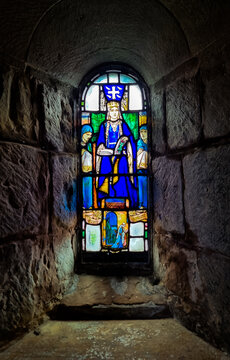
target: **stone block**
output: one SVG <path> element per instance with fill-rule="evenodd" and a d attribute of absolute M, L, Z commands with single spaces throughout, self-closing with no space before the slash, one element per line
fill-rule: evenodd
<path fill-rule="evenodd" d="M 39 130 L 38 129 L 38 118 L 36 112 L 34 112 L 32 99 L 31 86 L 31 81 L 25 74 L 13 73 L 12 69 L 7 71 L 2 71 L 1 75 L 2 79 L 2 93 L 0 97 L 0 135 L 2 139 L 13 140 L 31 143 L 37 142 Z"/>
<path fill-rule="evenodd" d="M 55 301 L 60 295 L 60 285 L 57 279 L 52 244 L 49 240 L 48 236 L 32 239 L 28 239 L 21 241 L 8 243 L 0 246 L 0 281 L 1 285 L 0 300 L 1 304 L 0 315 L 0 330 L 5 332 L 14 330 L 14 329 L 27 327 L 30 322 L 39 317 L 46 311 L 51 309 Z"/>
<path fill-rule="evenodd" d="M 168 142 L 169 148 L 173 150 L 189 146 L 196 143 L 199 138 L 201 127 L 200 110 L 199 91 L 196 78 L 191 78 L 193 79 L 180 80 L 167 87 L 166 92 L 166 122 Z"/>
<path fill-rule="evenodd" d="M 206 325 L 210 330 L 211 335 L 217 345 L 229 349 L 230 327 L 230 314 L 229 310 L 230 298 L 230 288 L 228 284 L 230 283 L 230 262 L 229 258 L 221 256 L 220 254 L 214 253 L 210 254 L 202 252 L 199 257 L 198 265 L 201 279 L 204 285 L 204 290 L 206 305 L 206 310 L 205 314 Z"/>
<path fill-rule="evenodd" d="M 213 138 L 230 134 L 230 75 L 224 74 L 216 74 L 209 79 L 205 78 L 203 79 L 204 85 L 204 99 L 203 112 L 204 134 L 205 138 Z"/>
<path fill-rule="evenodd" d="M 10 236 L 28 234 L 43 234 L 47 232 L 48 222 L 48 189 L 49 181 L 48 162 L 46 154 L 41 152 L 36 149 L 27 146 L 2 143 L 0 146 L 0 180 L 1 186 L 0 217 L 0 237 L 3 238 Z"/>
<path fill-rule="evenodd" d="M 153 121 L 152 128 L 152 141 L 153 149 L 158 153 L 164 153 L 166 145 L 164 139 L 165 124 L 164 115 L 164 103 L 163 105 L 164 100 L 163 98 L 164 96 L 163 91 L 158 90 L 158 91 L 153 90 L 152 88 L 151 95 L 151 101 L 152 117 Z"/>
<path fill-rule="evenodd" d="M 218 251 L 230 256 L 230 209 L 229 205 L 230 183 L 230 169 L 229 165 L 230 153 L 230 145 L 209 148 L 209 149 L 185 156 L 183 161 L 185 188 L 184 200 L 185 202 L 185 212 L 186 220 L 191 232 L 197 237 L 198 246 Z"/>
<path fill-rule="evenodd" d="M 76 218 L 77 194 L 77 184 L 76 180 L 77 174 L 77 157 L 75 156 L 66 155 L 60 156 L 57 155 L 52 157 L 52 169 L 53 191 L 53 213 L 54 217 L 53 222 L 54 230 L 59 227 L 64 227 L 69 230 L 74 228 L 76 225 L 77 216 Z"/>
<path fill-rule="evenodd" d="M 44 126 L 43 140 L 45 145 L 49 150 L 50 149 L 62 152 L 62 151 L 75 152 L 76 150 L 76 137 L 73 130 L 73 111 L 68 97 L 62 93 L 62 91 L 51 88 L 45 85 L 43 85 L 42 95 L 43 99 Z"/>
<path fill-rule="evenodd" d="M 215 252 L 199 250 L 194 257 L 195 261 L 193 266 L 191 267 L 190 286 L 196 296 L 194 297 L 190 296 L 186 297 L 178 296 L 174 296 L 170 297 L 169 301 L 175 317 L 184 325 L 213 344 L 225 350 L 229 351 L 230 321 L 229 305 L 230 301 L 230 289 L 228 285 L 230 280 L 230 263 L 229 258 Z M 191 255 L 195 251 L 190 251 Z M 198 286 L 195 286 L 196 282 Z"/>
<path fill-rule="evenodd" d="M 180 161 L 175 160 L 164 157 L 160 157 L 153 160 L 152 166 L 154 179 L 153 182 L 153 189 L 154 227 L 157 232 L 166 231 L 171 232 L 184 233 L 183 201 L 182 198 L 182 182 L 181 165 Z"/>
<path fill-rule="evenodd" d="M 230 71 L 229 62 L 230 45 L 221 44 L 221 47 L 218 42 L 219 46 L 215 45 L 202 54 L 201 67 L 201 76 L 204 88 L 203 99 L 203 105 L 202 112 L 204 128 L 204 136 L 207 138 L 213 138 L 230 134 Z"/>
<path fill-rule="evenodd" d="M 55 261 L 56 269 L 58 278 L 63 290 L 67 288 L 72 285 L 72 283 L 74 276 L 74 263 L 75 265 L 72 238 L 71 234 L 66 234 L 57 244 L 56 240 L 54 246 Z"/>
<path fill-rule="evenodd" d="M 75 282 L 77 282 L 75 290 L 64 297 L 62 301 L 63 304 L 69 307 L 76 306 L 84 306 L 88 305 L 91 306 L 99 304 L 103 305 L 122 304 L 141 304 L 151 302 L 159 305 L 166 304 L 166 291 L 164 287 L 160 285 L 156 286 L 151 282 L 152 278 L 140 277 L 136 276 L 130 277 L 115 277 L 84 275 L 79 275 Z"/>

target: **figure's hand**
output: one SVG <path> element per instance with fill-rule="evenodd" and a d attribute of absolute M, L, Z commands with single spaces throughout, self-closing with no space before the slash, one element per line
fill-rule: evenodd
<path fill-rule="evenodd" d="M 104 144 L 100 144 L 100 145 L 97 150 L 97 155 L 104 156 L 109 156 L 113 155 L 113 149 L 109 149 L 104 146 Z"/>

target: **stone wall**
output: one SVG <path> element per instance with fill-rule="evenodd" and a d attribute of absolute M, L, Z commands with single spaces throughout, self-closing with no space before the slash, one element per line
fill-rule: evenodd
<path fill-rule="evenodd" d="M 197 57 L 190 60 L 162 79 L 151 90 L 153 121 L 154 150 L 152 166 L 154 178 L 154 227 L 155 231 L 154 244 L 155 272 L 171 293 L 169 301 L 173 314 L 188 327 L 215 345 L 229 350 L 230 325 L 230 241 L 230 165 L 230 146 L 229 142 L 230 128 L 230 93 L 229 44 L 216 42 Z"/>
<path fill-rule="evenodd" d="M 229 45 L 215 43 L 197 57 L 191 59 L 153 85 L 150 89 L 153 125 L 153 140 L 152 159 L 154 206 L 154 275 L 149 278 L 127 277 L 122 278 L 75 275 L 74 268 L 76 249 L 75 227 L 76 223 L 77 189 L 76 182 L 78 162 L 76 151 L 77 131 L 76 98 L 74 89 L 56 81 L 37 75 L 29 69 L 25 72 L 3 65 L 0 74 L 0 177 L 2 186 L 0 208 L 0 282 L 1 286 L 0 301 L 1 306 L 0 317 L 1 330 L 6 333 L 33 324 L 62 299 L 64 293 L 66 304 L 74 298 L 75 306 L 102 304 L 137 304 L 151 302 L 163 304 L 165 300 L 164 286 L 168 289 L 170 306 L 174 315 L 187 326 L 218 346 L 229 349 L 230 297 L 229 285 L 230 267 L 229 240 L 230 236 L 229 189 L 229 155 L 230 111 L 229 86 L 230 82 Z M 156 278 L 160 285 L 154 286 Z"/>
<path fill-rule="evenodd" d="M 27 328 L 29 324 L 33 324 L 58 302 L 67 288 L 71 286 L 74 279 L 74 252 L 76 216 L 76 184 L 77 166 L 76 143 L 76 100 L 71 87 L 55 82 L 55 86 L 48 81 L 39 81 L 29 70 L 25 73 L 9 66 L 2 66 L 0 74 L 0 178 L 1 185 L 0 220 L 0 330 L 6 334 L 18 329 Z"/>
<path fill-rule="evenodd" d="M 155 281 L 154 274 L 149 277 L 124 277 L 107 276 L 77 275 L 75 271 L 77 241 L 75 231 L 77 223 L 77 173 L 79 157 L 77 153 L 77 107 L 76 89 L 50 79 L 33 69 L 28 68 L 26 73 L 6 66 L 1 71 L 2 89 L 0 104 L 0 152 L 1 170 L 0 177 L 2 188 L 0 206 L 0 249 L 2 261 L 0 265 L 1 301 L 2 307 L 0 313 L 0 328 L 6 335 L 16 330 L 36 326 L 37 322 L 56 305 L 61 302 L 69 307 L 130 305 L 135 310 L 135 305 L 144 304 L 155 314 L 167 314 L 166 293 L 164 286 L 154 285 Z"/>

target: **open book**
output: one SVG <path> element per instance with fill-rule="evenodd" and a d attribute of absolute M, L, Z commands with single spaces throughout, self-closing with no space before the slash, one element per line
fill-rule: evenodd
<path fill-rule="evenodd" d="M 126 143 L 128 142 L 129 138 L 126 136 L 121 136 L 117 142 L 116 146 L 114 150 L 114 155 L 118 155 L 122 154 L 123 149 Z"/>

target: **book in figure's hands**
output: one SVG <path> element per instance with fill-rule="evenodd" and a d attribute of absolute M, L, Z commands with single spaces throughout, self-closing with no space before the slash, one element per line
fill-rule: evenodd
<path fill-rule="evenodd" d="M 129 138 L 126 136 L 121 136 L 118 140 L 116 146 L 114 150 L 114 155 L 118 155 L 122 154 L 123 149 L 126 143 L 128 142 Z"/>

